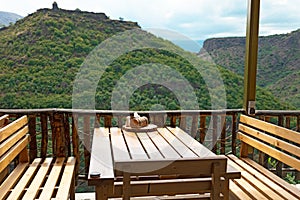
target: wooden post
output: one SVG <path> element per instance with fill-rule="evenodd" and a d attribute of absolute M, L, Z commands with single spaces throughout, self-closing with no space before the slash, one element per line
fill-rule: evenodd
<path fill-rule="evenodd" d="M 231 149 L 233 154 L 236 155 L 237 155 L 236 152 L 237 154 L 236 150 L 236 146 L 237 132 L 237 114 L 233 114 L 232 117 L 232 140 Z"/>
<path fill-rule="evenodd" d="M 202 145 L 205 140 L 206 132 L 206 116 L 200 115 L 200 142 Z"/>
<path fill-rule="evenodd" d="M 73 154 L 76 159 L 75 170 L 76 184 L 77 186 L 77 181 L 79 172 L 80 164 L 79 166 L 80 161 L 79 144 L 78 127 L 78 116 L 77 114 L 73 114 L 72 119 L 72 140 Z"/>
<path fill-rule="evenodd" d="M 36 116 L 34 115 L 29 115 L 29 123 L 28 123 L 30 138 L 31 136 L 30 145 L 30 161 L 33 161 L 37 156 L 37 146 L 36 129 Z"/>
<path fill-rule="evenodd" d="M 40 117 L 41 121 L 41 130 L 42 134 L 41 149 L 41 158 L 46 158 L 47 154 L 48 140 L 48 128 L 47 119 L 47 115 L 48 114 L 42 113 Z"/>
<path fill-rule="evenodd" d="M 222 129 L 221 130 L 221 148 L 220 153 L 224 155 L 225 155 L 226 151 L 226 115 L 221 115 L 221 118 L 220 125 Z"/>
<path fill-rule="evenodd" d="M 89 115 L 85 115 L 84 118 L 84 125 L 83 129 L 84 139 L 84 147 L 85 171 L 86 176 L 88 175 L 89 165 L 90 160 L 91 144 L 90 126 L 90 117 Z"/>
<path fill-rule="evenodd" d="M 197 136 L 198 124 L 198 115 L 192 115 L 192 122 L 191 131 L 191 135 L 195 140 Z"/>
<path fill-rule="evenodd" d="M 251 109 L 256 99 L 256 84 L 257 64 L 258 44 L 259 22 L 260 0 L 248 0 L 248 14 L 247 19 L 246 42 L 245 64 L 244 79 L 244 103 L 243 107 L 247 114 L 255 114 L 255 110 Z"/>
<path fill-rule="evenodd" d="M 214 114 L 212 116 L 213 124 L 213 128 L 212 143 L 213 147 L 212 148 L 212 152 L 217 153 L 218 147 L 218 116 Z"/>

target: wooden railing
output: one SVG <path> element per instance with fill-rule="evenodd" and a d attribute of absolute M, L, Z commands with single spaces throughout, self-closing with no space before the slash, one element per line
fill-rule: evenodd
<path fill-rule="evenodd" d="M 125 117 L 134 113 L 130 111 L 89 110 L 55 109 L 21 109 L 17 110 L 7 109 L 0 109 L 0 115 L 5 114 L 10 114 L 11 119 L 26 114 L 29 118 L 29 132 L 31 136 L 31 141 L 29 147 L 31 160 L 37 157 L 58 156 L 75 156 L 79 162 L 76 167 L 76 176 L 80 182 L 85 179 L 89 168 L 90 150 L 94 127 L 109 127 L 116 126 L 120 127 L 125 124 Z M 238 120 L 239 114 L 243 113 L 243 109 L 237 109 L 231 110 L 226 110 L 167 111 L 143 111 L 139 112 L 140 115 L 147 116 L 150 120 L 150 122 L 159 126 L 178 126 L 187 132 L 193 137 L 218 154 L 225 154 L 229 153 L 238 154 L 238 150 L 239 146 L 236 139 Z M 300 111 L 257 111 L 257 116 L 262 119 L 299 131 L 300 127 L 299 123 Z"/>

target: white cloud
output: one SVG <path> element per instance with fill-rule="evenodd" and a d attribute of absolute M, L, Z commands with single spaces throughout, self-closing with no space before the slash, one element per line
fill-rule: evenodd
<path fill-rule="evenodd" d="M 59 7 L 72 10 L 78 8 L 85 11 L 100 12 L 105 12 L 109 17 L 117 19 L 121 16 L 125 20 L 137 21 L 143 28 L 163 28 L 173 30 L 185 35 L 190 38 L 197 40 L 209 37 L 238 36 L 245 36 L 247 9 L 247 0 L 150 0 L 84 0 L 56 0 Z M 300 28 L 300 7 L 299 0 L 263 0 L 261 3 L 260 35 L 267 35 L 277 33 L 288 32 Z M 16 0 L 0 0 L 1 10 L 14 12 L 24 16 L 33 12 L 40 8 L 51 8 L 54 0 L 26 0 L 22 1 Z"/>

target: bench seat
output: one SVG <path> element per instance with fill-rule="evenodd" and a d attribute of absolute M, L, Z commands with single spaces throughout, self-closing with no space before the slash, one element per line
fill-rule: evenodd
<path fill-rule="evenodd" d="M 43 158 L 36 158 L 30 164 L 29 160 L 27 147 L 30 139 L 28 134 L 27 117 L 24 116 L 5 126 L 0 129 L 0 171 L 2 175 L 2 180 L 0 183 L 0 199 L 9 199 L 13 200 L 22 199 L 39 199 L 43 200 L 50 199 L 75 199 L 75 180 L 74 173 L 76 160 L 73 156 L 68 158 L 60 157 L 55 158 L 51 157 L 42 159 Z M 15 159 L 17 157 L 17 164 L 11 169 L 11 164 Z"/>
<path fill-rule="evenodd" d="M 253 146 L 258 150 L 267 154 L 286 164 L 293 165 L 295 169 L 299 170 L 300 167 L 292 161 L 299 161 L 294 155 L 300 152 L 300 146 L 288 142 L 288 139 L 294 139 L 293 142 L 299 143 L 300 133 L 280 127 L 276 125 L 243 115 L 242 114 L 239 126 L 239 134 L 238 136 L 241 141 L 241 154 L 240 158 L 233 155 L 228 155 L 228 164 L 240 171 L 242 178 L 230 181 L 230 199 L 273 199 L 279 200 L 284 199 L 293 200 L 300 199 L 300 190 L 293 185 L 290 184 L 256 162 L 248 157 L 248 153 L 253 154 Z M 298 150 L 298 152 L 294 152 L 294 150 Z"/>

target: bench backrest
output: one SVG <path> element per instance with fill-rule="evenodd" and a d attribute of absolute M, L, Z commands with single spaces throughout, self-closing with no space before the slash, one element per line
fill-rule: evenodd
<path fill-rule="evenodd" d="M 251 117 L 245 115 L 241 115 L 239 126 L 239 130 L 238 137 L 241 141 L 241 157 L 247 157 L 248 155 L 249 145 L 286 164 L 300 171 L 300 159 L 296 159 L 300 157 L 300 133 L 286 128 L 282 127 Z"/>
<path fill-rule="evenodd" d="M 221 193 L 224 186 L 225 175 L 227 166 L 227 157 L 220 155 L 217 156 L 200 158 L 196 158 L 172 160 L 157 161 L 149 160 L 116 162 L 115 165 L 116 172 L 115 173 L 116 176 L 123 176 L 123 195 L 131 195 L 130 193 L 135 190 L 130 190 L 130 176 L 158 176 L 163 177 L 162 184 L 158 181 L 151 185 L 150 182 L 147 190 L 151 193 L 148 195 L 153 195 L 172 194 L 184 192 L 210 192 L 213 199 L 219 199 Z M 187 182 L 178 187 L 178 185 L 168 181 L 176 179 L 189 179 L 198 178 L 194 186 Z M 154 185 L 158 183 L 158 187 Z"/>
<path fill-rule="evenodd" d="M 10 123 L 6 125 L 5 124 L 4 120 L 8 120 L 8 116 L 4 115 L 6 116 L 0 117 L 0 124 L 4 124 L 6 126 L 1 127 L 0 130 L 0 174 L 18 155 L 19 157 L 19 161 L 22 162 L 29 162 L 27 146 L 29 143 L 29 139 L 27 121 L 27 116 L 25 116 L 21 117 Z"/>

